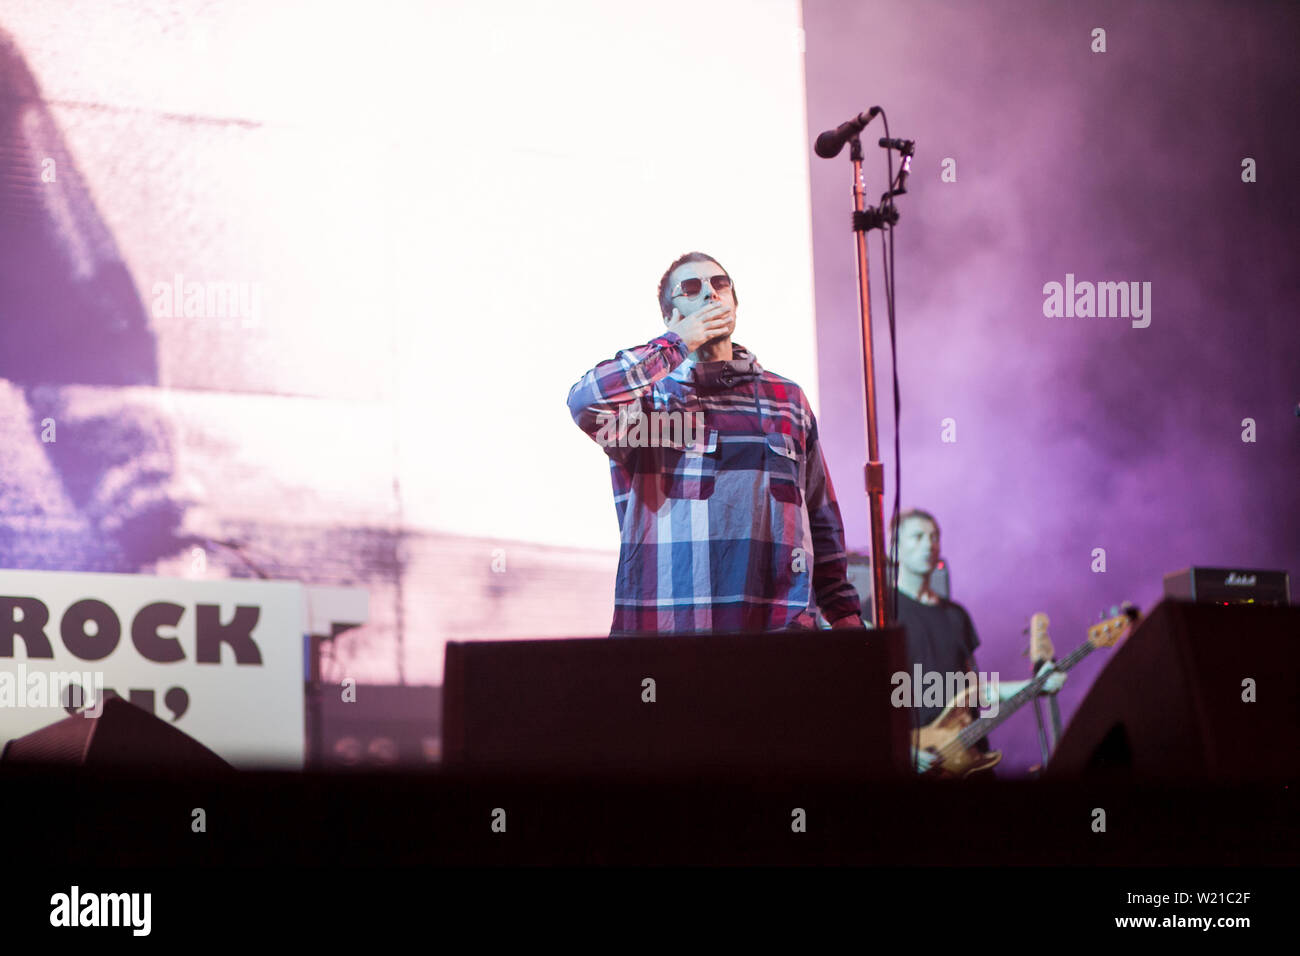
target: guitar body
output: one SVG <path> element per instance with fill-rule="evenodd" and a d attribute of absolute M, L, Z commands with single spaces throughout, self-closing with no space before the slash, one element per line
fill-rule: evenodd
<path fill-rule="evenodd" d="M 913 749 L 919 749 L 918 759 L 922 773 L 940 779 L 962 779 L 974 773 L 990 769 L 1000 761 L 1001 753 L 997 751 L 983 752 L 975 747 L 964 747 L 957 738 L 961 730 L 973 722 L 970 707 L 976 693 L 974 689 L 960 693 L 932 723 L 913 733 Z"/>
<path fill-rule="evenodd" d="M 1002 757 L 998 751 L 983 753 L 975 746 L 1004 720 L 1039 694 L 1053 670 L 1064 673 L 1095 648 L 1112 646 L 1127 636 L 1141 617 L 1135 606 L 1125 604 L 1123 611 L 1112 607 L 1112 616 L 1088 628 L 1088 639 L 1062 661 L 1056 663 L 1030 682 L 1009 700 L 1001 701 L 998 716 L 974 718 L 971 708 L 978 707 L 978 689 L 972 685 L 964 688 L 932 723 L 912 733 L 912 747 L 918 771 L 922 774 L 936 779 L 962 779 L 995 766 Z M 1046 636 L 1047 616 L 1037 613 L 1031 622 L 1034 640 Z"/>

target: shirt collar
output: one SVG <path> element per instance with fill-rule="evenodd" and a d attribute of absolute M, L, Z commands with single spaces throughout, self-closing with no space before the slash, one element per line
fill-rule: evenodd
<path fill-rule="evenodd" d="M 671 377 L 683 383 L 706 388 L 729 388 L 742 383 L 758 379 L 764 371 L 755 356 L 740 343 L 732 342 L 733 360 L 699 363 L 689 357 L 670 373 Z"/>

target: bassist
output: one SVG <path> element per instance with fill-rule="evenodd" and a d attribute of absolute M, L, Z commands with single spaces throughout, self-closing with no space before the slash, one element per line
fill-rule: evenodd
<path fill-rule="evenodd" d="M 931 577 L 939 561 L 940 530 L 934 515 L 919 509 L 911 509 L 900 514 L 897 525 L 898 548 L 894 565 L 897 575 L 898 597 L 895 619 L 906 631 L 909 668 L 919 663 L 922 670 L 946 675 L 952 673 L 978 673 L 974 656 L 979 640 L 969 614 L 961 605 L 940 596 L 931 586 Z M 1041 663 L 1051 660 L 1054 652 L 1048 635 L 1035 633 L 1031 646 L 1031 655 L 1036 673 Z M 949 701 L 940 706 L 922 706 L 913 718 L 913 727 L 925 728 L 939 716 Z M 1006 681 L 998 684 L 999 700 L 1008 700 L 1027 685 L 1028 681 Z M 1051 693 L 1059 689 L 1067 675 L 1060 673 L 1052 676 L 1042 690 Z M 990 748 L 986 738 L 976 746 L 984 753 Z M 969 713 L 972 720 L 978 716 L 978 709 L 970 708 Z M 923 730 L 920 743 L 923 748 L 928 744 Z M 896 531 L 891 524 L 891 541 Z"/>

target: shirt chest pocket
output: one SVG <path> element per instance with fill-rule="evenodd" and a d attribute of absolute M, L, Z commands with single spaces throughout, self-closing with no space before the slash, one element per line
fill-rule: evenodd
<path fill-rule="evenodd" d="M 706 429 L 700 434 L 696 434 L 692 443 L 668 444 L 660 448 L 662 455 L 662 482 L 664 495 L 668 498 L 701 500 L 711 498 L 715 488 L 718 466 L 718 433 L 716 429 Z"/>
<path fill-rule="evenodd" d="M 801 505 L 803 501 L 801 491 L 803 470 L 800 449 L 792 436 L 782 433 L 768 433 L 766 437 L 767 450 L 765 460 L 770 493 L 775 500 L 792 505 Z"/>

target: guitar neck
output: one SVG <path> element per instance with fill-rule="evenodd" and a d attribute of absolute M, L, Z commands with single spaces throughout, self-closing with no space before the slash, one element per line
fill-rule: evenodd
<path fill-rule="evenodd" d="M 1021 707 L 1037 696 L 1054 671 L 1048 671 L 1029 682 L 1027 686 L 1008 700 L 1001 702 L 997 716 L 978 718 L 959 732 L 958 737 L 962 745 L 967 748 L 973 746 L 990 733 L 1011 716 Z M 1069 670 L 1095 649 L 1094 644 L 1090 641 L 1086 641 L 1056 664 L 1055 671 L 1064 672 Z"/>

